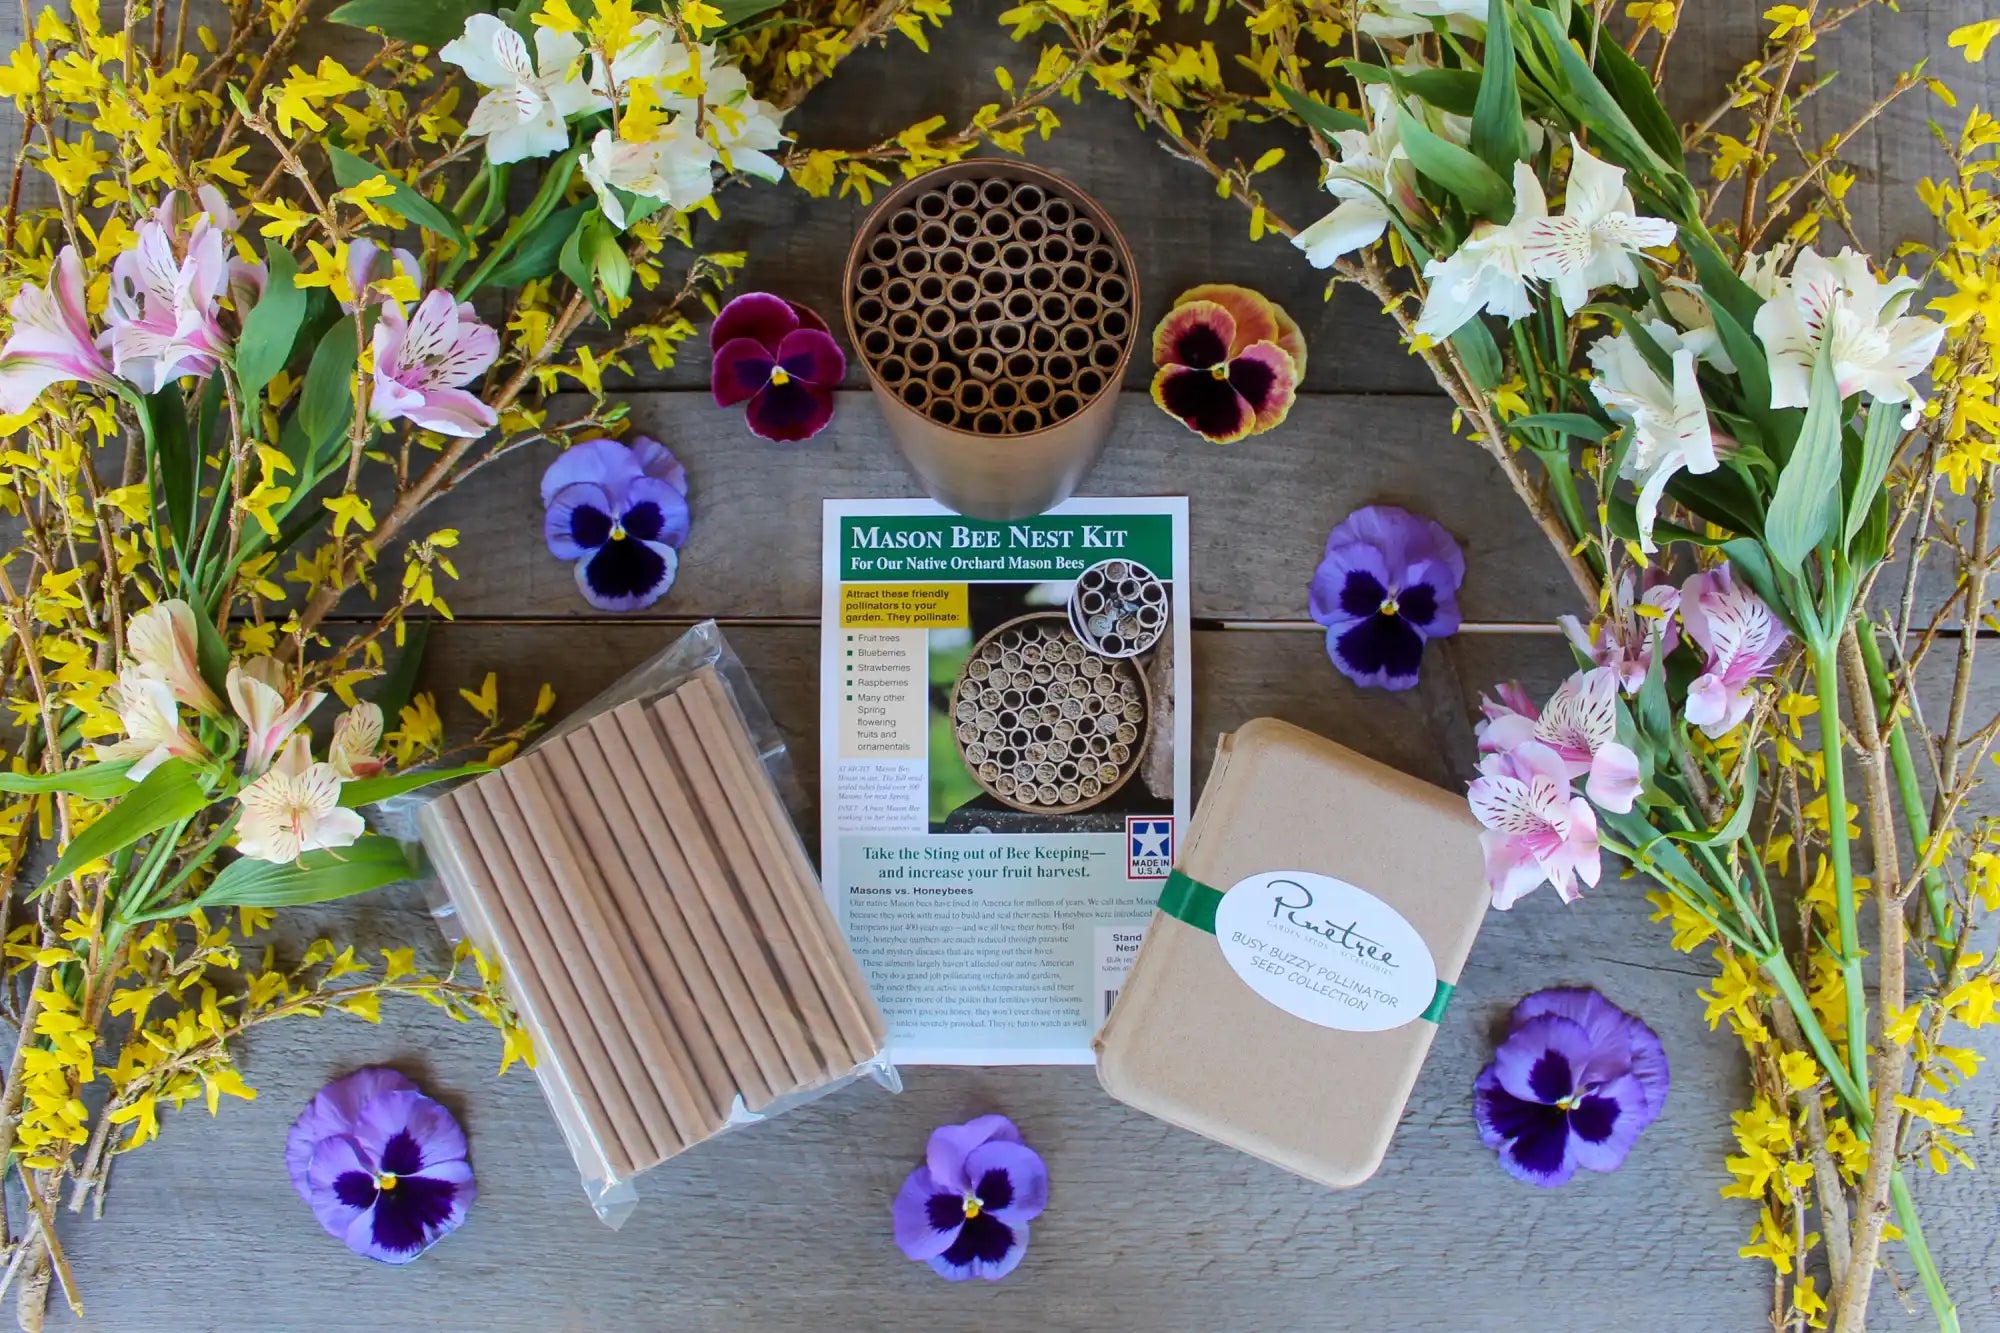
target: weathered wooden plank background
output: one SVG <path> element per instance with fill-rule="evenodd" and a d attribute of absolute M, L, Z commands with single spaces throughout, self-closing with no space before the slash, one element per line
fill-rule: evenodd
<path fill-rule="evenodd" d="M 393 1006 L 378 1028 L 342 1018 L 259 1033 L 241 1052 L 257 1102 L 172 1117 L 162 1142 L 119 1164 L 105 1217 L 66 1232 L 93 1328 L 135 1330 L 387 1328 L 915 1329 L 1000 1326 L 1087 1330 L 1756 1328 L 1768 1305 L 1767 1269 L 1737 1256 L 1753 1214 L 1715 1195 L 1743 1082 L 1733 1041 L 1707 1031 L 1697 993 L 1707 965 L 1672 953 L 1635 884 L 1610 884 L 1572 909 L 1543 894 L 1487 924 L 1383 1172 L 1361 1190 L 1334 1195 L 1118 1106 L 1080 1069 L 910 1070 L 900 1098 L 863 1086 L 697 1151 L 645 1181 L 641 1211 L 615 1234 L 591 1217 L 535 1083 L 518 1073 L 495 1082 L 492 1035 Z M 1544 690 L 1565 670 L 1559 643 L 1536 629 L 1570 605 L 1562 574 L 1487 463 L 1449 435 L 1449 410 L 1364 298 L 1335 295 L 1280 242 L 1249 243 L 1241 212 L 1143 139 L 1121 107 L 1091 98 L 1032 156 L 1088 187 L 1123 224 L 1141 265 L 1150 320 L 1185 285 L 1222 279 L 1260 287 L 1300 318 L 1313 348 L 1308 393 L 1281 432 L 1226 451 L 1205 447 L 1135 400 L 1089 491 L 1190 494 L 1193 508 L 1197 780 L 1220 732 L 1262 713 L 1297 721 L 1442 785 L 1468 772 L 1470 702 L 1492 680 L 1520 675 Z M 517 708 L 547 679 L 572 709 L 701 615 L 722 617 L 807 773 L 816 759 L 818 499 L 911 491 L 865 394 L 846 396 L 833 432 L 807 447 L 769 447 L 706 404 L 697 357 L 633 395 L 636 421 L 680 450 L 692 473 L 697 524 L 673 595 L 642 621 L 593 621 L 541 547 L 533 481 L 544 455 L 503 460 L 437 511 L 465 535 L 456 623 L 434 633 L 425 678 L 446 702 L 490 666 Z M 1504 1177 L 1472 1133 L 1468 1092 L 1514 999 L 1554 983 L 1596 985 L 1659 1029 L 1675 1069 L 1671 1103 L 1622 1171 L 1544 1194 Z M 467 1227 L 409 1269 L 369 1265 L 324 1237 L 283 1179 L 283 1134 L 302 1103 L 326 1078 L 378 1061 L 403 1067 L 459 1112 L 469 1130 L 482 1193 Z M 1430 658 L 1422 688 L 1401 697 L 1356 692 L 1330 669 L 1304 612 L 1304 586 L 1327 527 L 1355 505 L 1384 499 L 1433 512 L 1467 544 L 1466 632 Z M 994 1109 L 1013 1115 L 1050 1162 L 1055 1192 L 1022 1271 L 999 1286 L 949 1286 L 898 1256 L 889 1239 L 887 1203 L 933 1124 Z M 805 143 L 863 143 L 935 112 L 960 119 L 983 99 L 992 67 L 1023 60 L 996 24 L 997 0 L 978 0 L 950 23 L 923 64 L 904 45 L 860 55 L 794 119 Z M 838 268 L 861 207 L 761 186 L 732 196 L 705 244 L 751 251 L 745 282 L 835 309 Z M 1903 14 L 1869 14 L 1822 48 L 1822 69 L 1839 72 L 1805 137 L 1814 141 L 1858 111 L 1924 52 L 1965 91 L 1995 92 L 1944 50 L 1945 33 L 1989 8 L 1983 0 L 1906 0 Z M 1917 1182 L 1935 1248 L 1972 1329 L 2000 1329 L 1993 1177 L 1963 1173 Z M 1910 189 L 1936 158 L 1914 98 L 1860 156 L 1864 240 L 1893 241 L 1922 224 Z M 1763 4 L 1694 0 L 1676 53 L 1675 112 L 1697 116 L 1755 47 Z M 419 893 L 400 889 L 301 920 L 364 941 L 435 943 Z M 1302 168 L 1272 198 L 1298 222 L 1325 208 Z M 1988 1078 L 1967 1113 L 1982 1147 L 2000 1130 L 2000 1096 Z M 1877 1327 L 1923 1327 L 1885 1282 L 1877 1289 Z"/>

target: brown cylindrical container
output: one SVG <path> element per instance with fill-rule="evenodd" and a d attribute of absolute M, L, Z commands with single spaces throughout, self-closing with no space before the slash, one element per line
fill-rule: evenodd
<path fill-rule="evenodd" d="M 882 197 L 853 240 L 843 281 L 843 306 L 852 343 L 865 349 L 861 359 L 892 436 L 923 487 L 937 500 L 964 514 L 993 521 L 1036 515 L 1070 496 L 1094 463 L 1111 431 L 1119 391 L 1136 339 L 1127 320 L 1116 365 L 1104 367 L 1092 381 L 1065 386 L 1066 403 L 1079 403 L 1071 416 L 1043 425 L 1051 413 L 1016 410 L 1030 407 L 1016 393 L 991 396 L 993 384 L 1007 385 L 1006 373 L 988 385 L 988 397 L 982 407 L 965 404 L 951 422 L 935 419 L 929 392 L 910 393 L 912 380 L 889 381 L 862 342 L 866 329 L 857 306 L 864 298 L 875 297 L 868 314 L 886 307 L 891 313 L 929 304 L 916 301 L 915 278 L 924 275 L 939 252 L 931 249 L 922 264 L 904 258 L 905 248 L 925 253 L 913 238 L 899 236 L 891 225 L 905 210 L 920 211 L 920 201 L 937 190 L 953 209 L 1040 200 L 1032 233 L 1044 236 L 1081 224 L 1085 242 L 1097 250 L 1109 250 L 1123 283 L 1128 310 L 1138 308 L 1138 273 L 1119 228 L 1096 202 L 1062 177 L 1018 161 L 967 160 L 900 184 Z M 1011 271 L 1026 271 L 1020 256 L 1002 254 L 1014 242 L 945 216 L 951 246 L 986 248 L 969 256 L 975 270 L 998 265 Z M 856 278 L 870 263 L 888 272 L 878 288 L 859 290 Z M 987 355 L 967 367 L 975 382 L 989 374 Z M 905 346 L 890 353 L 921 372 Z M 1050 289 L 1061 290 L 1060 270 Z"/>

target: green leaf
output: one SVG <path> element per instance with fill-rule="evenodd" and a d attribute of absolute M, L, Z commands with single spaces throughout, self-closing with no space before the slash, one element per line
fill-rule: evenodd
<path fill-rule="evenodd" d="M 1725 309 L 1742 331 L 1754 329 L 1756 316 L 1765 301 L 1730 264 L 1707 237 L 1694 229 L 1684 226 L 1681 230 L 1682 248 L 1694 264 L 1705 296 L 1712 306 L 1718 303 Z"/>
<path fill-rule="evenodd" d="M 245 318 L 235 353 L 236 372 L 245 398 L 256 398 L 288 361 L 307 307 L 306 292 L 295 285 L 296 263 L 287 250 L 274 242 L 267 249 L 268 278 L 264 294 Z"/>
<path fill-rule="evenodd" d="M 1402 144 L 1416 170 L 1460 200 L 1472 214 L 1502 223 L 1512 215 L 1513 197 L 1510 186 L 1481 158 L 1432 132 L 1405 108 L 1398 108 L 1398 125 Z"/>
<path fill-rule="evenodd" d="M 1840 507 L 1842 404 L 1828 349 L 1823 348 L 1814 365 L 1807 413 L 1797 442 L 1782 470 L 1765 522 L 1765 543 L 1778 567 L 1795 575 L 1801 572 L 1805 560 L 1837 520 Z"/>
<path fill-rule="evenodd" d="M 182 759 L 169 759 L 151 771 L 141 782 L 131 786 L 110 810 L 71 840 L 37 891 L 45 891 L 92 861 L 109 856 L 170 825 L 192 817 L 209 804 L 208 775 Z"/>
<path fill-rule="evenodd" d="M 1606 517 L 1612 535 L 1623 541 L 1639 541 L 1639 535 L 1635 501 L 1626 495 L 1618 494 L 1612 496 L 1607 505 Z M 1652 528 L 1653 539 L 1658 543 L 1682 542 L 1705 547 L 1719 546 L 1726 539 L 1711 537 L 1666 520 L 1656 518 Z"/>
<path fill-rule="evenodd" d="M 373 778 L 352 780 L 341 784 L 338 803 L 343 807 L 356 808 L 390 799 L 433 784 L 481 774 L 492 771 L 489 765 L 475 763 L 450 768 L 405 772 Z"/>
<path fill-rule="evenodd" d="M 1603 441 L 1610 431 L 1603 423 L 1585 414 L 1556 412 L 1533 414 L 1512 419 L 1506 424 L 1509 431 L 1549 430 L 1593 442 Z"/>
<path fill-rule="evenodd" d="M 230 657 L 227 646 L 218 630 L 213 612 L 201 605 L 195 605 L 197 666 L 204 680 L 219 699 L 227 698 L 226 688 Z"/>
<path fill-rule="evenodd" d="M 329 145 L 327 149 L 336 179 L 342 187 L 351 187 L 379 175 L 388 181 L 392 190 L 387 206 L 414 224 L 435 234 L 450 238 L 462 248 L 469 244 L 460 222 L 393 173 L 345 150 Z M 451 34 L 455 37 L 464 24 L 462 17 Z M 393 0 L 399 5 L 404 0 Z"/>
<path fill-rule="evenodd" d="M 488 274 L 482 285 L 513 287 L 555 273 L 564 246 L 592 205 L 587 201 L 570 205 L 553 213 L 525 235 L 508 257 Z"/>
<path fill-rule="evenodd" d="M 719 11 L 726 27 L 734 27 L 748 19 L 777 7 L 784 0 L 712 0 L 713 7 Z"/>
<path fill-rule="evenodd" d="M 1477 387 L 1490 393 L 1500 383 L 1504 368 L 1501 354 L 1492 334 L 1483 321 L 1476 315 L 1449 338 Z"/>
<path fill-rule="evenodd" d="M 1780 595 L 1775 570 L 1763 545 L 1754 539 L 1745 537 L 1723 542 L 1720 548 L 1729 558 L 1732 567 L 1745 583 L 1797 633 L 1799 628 L 1789 613 L 1787 604 Z"/>
<path fill-rule="evenodd" d="M 1619 107 L 1626 113 L 1645 144 L 1676 172 L 1685 175 L 1685 150 L 1674 120 L 1661 102 L 1651 76 L 1635 62 L 1609 32 L 1599 32 L 1595 45 L 1596 59 L 1595 70 Z M 1585 10 L 1578 12 L 1585 22 L 1594 22 Z"/>
<path fill-rule="evenodd" d="M 294 482 L 295 491 L 307 483 L 311 468 L 329 442 L 344 436 L 352 422 L 353 380 L 357 364 L 358 336 L 353 319 L 341 318 L 328 328 L 315 350 L 301 392 L 298 421 L 305 438 L 305 465 Z"/>
<path fill-rule="evenodd" d="M 1868 409 L 1857 474 L 1847 495 L 1847 518 L 1842 537 L 1843 548 L 1850 545 L 1870 514 L 1894 458 L 1897 446 L 1902 438 L 1901 405 L 1875 400 Z"/>
<path fill-rule="evenodd" d="M 392 39 L 435 48 L 462 34 L 468 16 L 488 10 L 485 0 L 349 0 L 327 16 L 332 22 L 359 28 L 375 28 Z"/>
<path fill-rule="evenodd" d="M 1392 70 L 1392 80 L 1398 91 L 1442 112 L 1468 117 L 1474 114 L 1481 91 L 1482 77 L 1480 71 L 1436 68 L 1438 69 Z"/>
<path fill-rule="evenodd" d="M 153 461 L 175 548 L 191 561 L 191 539 L 196 494 L 201 464 L 191 437 L 181 390 L 177 381 L 144 398 L 144 405 L 152 424 Z"/>
<path fill-rule="evenodd" d="M 1489 0 L 1486 49 L 1471 125 L 1471 149 L 1504 178 L 1511 174 L 1514 163 L 1528 157 L 1529 145 L 1521 103 L 1508 0 Z"/>
<path fill-rule="evenodd" d="M 1636 700 L 1637 708 L 1636 722 L 1645 733 L 1656 739 L 1664 740 L 1673 736 L 1673 716 L 1668 694 L 1665 670 L 1666 653 L 1657 651 L 1653 654 Z"/>
<path fill-rule="evenodd" d="M 1310 129 L 1329 137 L 1337 133 L 1351 131 L 1367 131 L 1366 122 L 1360 117 L 1311 98 L 1299 91 L 1281 84 L 1276 87 L 1280 96 L 1294 115 Z"/>
<path fill-rule="evenodd" d="M 131 761 L 104 761 L 52 774 L 32 774 L 0 772 L 0 791 L 21 794 L 60 792 L 78 795 L 90 800 L 104 801 L 130 790 L 134 785 L 127 776 Z"/>
<path fill-rule="evenodd" d="M 1556 77 L 1548 91 L 1572 118 L 1591 131 L 1600 154 L 1662 186 L 1676 180 L 1684 181 L 1684 173 L 1674 171 L 1647 143 L 1619 103 L 1605 87 L 1570 40 L 1560 20 L 1551 12 L 1529 5 L 1523 12 L 1530 31 L 1539 37 L 1543 53 L 1554 61 Z"/>
<path fill-rule="evenodd" d="M 1767 357 L 1761 345 L 1738 320 L 1730 307 L 1704 286 L 1702 292 L 1725 350 L 1737 369 L 1737 376 L 1746 412 L 1766 430 L 1772 427 L 1771 390 Z"/>
<path fill-rule="evenodd" d="M 414 877 L 417 872 L 395 839 L 376 834 L 365 834 L 346 847 L 305 852 L 294 863 L 280 864 L 242 856 L 225 867 L 190 907 L 283 907 L 325 902 L 345 898 Z"/>
<path fill-rule="evenodd" d="M 1667 495 L 1706 521 L 1738 534 L 1757 535 L 1764 531 L 1764 519 L 1756 494 L 1742 478 L 1726 467 L 1706 474 L 1676 473 L 1666 486 Z"/>

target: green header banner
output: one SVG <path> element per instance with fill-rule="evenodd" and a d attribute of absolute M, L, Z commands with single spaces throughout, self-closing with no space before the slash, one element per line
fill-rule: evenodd
<path fill-rule="evenodd" d="M 840 521 L 840 577 L 843 582 L 930 580 L 1016 582 L 1073 579 L 1089 567 L 1113 558 L 1137 562 L 1163 581 L 1173 579 L 1173 519 L 1167 514 L 1045 516 L 1013 522 L 991 522 L 955 516 L 844 517 Z"/>

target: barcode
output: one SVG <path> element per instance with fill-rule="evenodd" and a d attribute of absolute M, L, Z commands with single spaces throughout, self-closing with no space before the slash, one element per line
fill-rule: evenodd
<path fill-rule="evenodd" d="M 1103 991 L 1103 1006 L 1099 1022 L 1107 1021 L 1120 993 L 1119 989 L 1114 988 Z"/>

